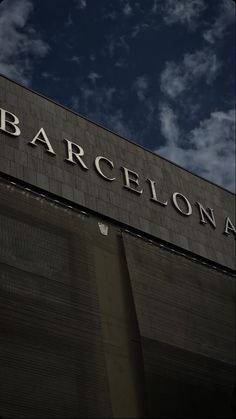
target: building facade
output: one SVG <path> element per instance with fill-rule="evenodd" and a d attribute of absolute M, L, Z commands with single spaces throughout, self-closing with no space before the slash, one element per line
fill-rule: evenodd
<path fill-rule="evenodd" d="M 2 418 L 138 417 L 180 418 L 234 417 L 235 365 L 235 195 L 132 143 L 2 76 L 0 80 L 0 273 L 1 371 L 0 414 Z"/>

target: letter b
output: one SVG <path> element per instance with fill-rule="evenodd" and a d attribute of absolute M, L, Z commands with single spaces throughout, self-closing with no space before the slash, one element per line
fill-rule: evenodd
<path fill-rule="evenodd" d="M 0 130 L 1 130 L 13 136 L 18 136 L 22 133 L 17 125 L 19 124 L 19 119 L 13 114 L 8 111 L 4 110 L 5 109 L 0 108 Z"/>

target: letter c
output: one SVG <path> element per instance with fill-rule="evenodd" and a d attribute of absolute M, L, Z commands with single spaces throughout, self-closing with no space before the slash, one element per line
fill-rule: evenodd
<path fill-rule="evenodd" d="M 115 177 L 111 178 L 105 175 L 102 171 L 100 165 L 100 161 L 102 161 L 106 162 L 113 170 L 114 166 L 114 165 L 112 161 L 102 156 L 98 156 L 98 158 L 97 156 L 94 162 L 95 166 L 95 167 L 99 175 L 105 179 L 109 181 L 114 181 L 116 179 Z"/>

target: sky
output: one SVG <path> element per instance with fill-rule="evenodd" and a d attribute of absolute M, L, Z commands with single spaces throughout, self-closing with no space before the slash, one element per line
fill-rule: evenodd
<path fill-rule="evenodd" d="M 0 73 L 77 112 L 81 115 L 162 156 L 186 169 L 231 191 L 235 191 L 235 2 L 231 0 L 3 0 L 0 4 Z"/>

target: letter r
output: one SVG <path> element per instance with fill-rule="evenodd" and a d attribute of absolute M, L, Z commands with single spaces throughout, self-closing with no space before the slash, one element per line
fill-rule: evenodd
<path fill-rule="evenodd" d="M 22 133 L 17 125 L 19 124 L 19 119 L 13 114 L 8 111 L 4 110 L 5 109 L 0 108 L 0 130 L 1 130 L 13 136 L 18 136 Z"/>
<path fill-rule="evenodd" d="M 66 139 L 63 140 L 67 143 L 67 152 L 68 156 L 65 160 L 73 164 L 76 164 L 75 160 L 74 162 L 74 157 L 75 157 L 82 167 L 83 169 L 88 170 L 88 168 L 82 159 L 82 158 L 84 155 L 84 151 L 82 147 L 77 144 L 70 141 Z"/>

